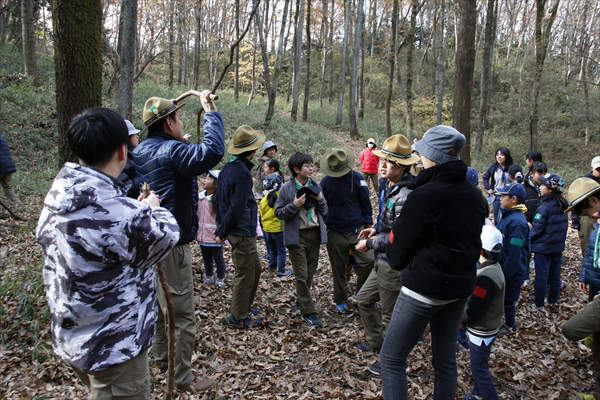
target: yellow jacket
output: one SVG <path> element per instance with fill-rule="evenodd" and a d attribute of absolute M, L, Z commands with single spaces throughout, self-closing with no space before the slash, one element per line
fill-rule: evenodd
<path fill-rule="evenodd" d="M 274 213 L 274 207 L 269 207 L 268 204 L 267 196 L 264 196 L 260 202 L 260 210 L 259 210 L 263 228 L 264 231 L 270 233 L 276 233 L 283 232 L 284 228 L 284 221 L 277 218 Z M 278 192 L 275 193 L 278 194 Z"/>

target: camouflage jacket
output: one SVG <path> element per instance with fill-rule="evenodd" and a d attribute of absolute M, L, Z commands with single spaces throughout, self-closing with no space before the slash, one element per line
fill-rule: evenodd
<path fill-rule="evenodd" d="M 51 327 L 54 351 L 62 358 L 77 368 L 87 371 L 102 370 L 129 360 L 149 348 L 154 338 L 157 315 L 155 288 L 156 277 L 152 265 L 162 259 L 176 244 L 180 235 L 177 222 L 169 211 L 163 208 L 152 209 L 147 205 L 125 196 L 125 190 L 117 180 L 91 167 L 67 162 L 57 176 L 45 199 L 36 234 L 45 254 L 43 270 L 44 285 L 51 315 Z"/>

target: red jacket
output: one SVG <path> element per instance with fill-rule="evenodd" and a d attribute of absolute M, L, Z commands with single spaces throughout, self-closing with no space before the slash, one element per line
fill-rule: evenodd
<path fill-rule="evenodd" d="M 362 165 L 361 172 L 369 174 L 378 174 L 378 167 L 379 157 L 372 153 L 372 149 L 366 147 L 360 154 L 360 161 Z"/>

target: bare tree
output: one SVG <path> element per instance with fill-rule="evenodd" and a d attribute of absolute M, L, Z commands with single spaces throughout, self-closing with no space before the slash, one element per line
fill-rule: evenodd
<path fill-rule="evenodd" d="M 439 28 L 438 51 L 438 72 L 439 76 L 438 91 L 438 98 L 437 121 L 436 121 L 438 125 L 442 123 L 443 104 L 444 86 L 444 71 L 443 58 L 445 42 L 444 38 L 445 20 L 445 1 L 441 0 L 440 4 L 439 17 Z"/>
<path fill-rule="evenodd" d="M 235 52 L 234 75 L 234 96 L 236 103 L 239 99 L 239 47 L 236 47 Z M 235 0 L 235 27 L 236 37 L 240 37 L 240 27 L 239 23 L 240 13 L 240 0 Z"/>
<path fill-rule="evenodd" d="M 276 63 L 274 72 L 273 85 L 273 96 L 269 98 L 269 102 L 265 123 L 268 124 L 271 120 L 273 116 L 276 98 L 278 94 L 278 90 L 279 78 L 281 70 L 281 65 L 283 57 L 284 50 L 285 36 L 284 36 L 286 24 L 287 15 L 289 7 L 290 0 L 285 0 L 283 13 L 279 37 L 279 44 L 278 46 Z"/>
<path fill-rule="evenodd" d="M 420 9 L 419 0 L 412 0 L 411 9 L 410 29 L 406 43 L 407 45 L 407 62 L 406 85 L 406 105 L 407 109 L 406 118 L 406 131 L 408 139 L 412 140 L 414 120 L 413 119 L 413 100 L 414 96 L 412 87 L 413 81 L 413 59 L 416 30 L 416 21 Z"/>
<path fill-rule="evenodd" d="M 471 106 L 471 99 L 475 58 L 476 54 L 475 45 L 475 34 L 477 18 L 476 7 L 476 0 L 466 0 L 459 3 L 458 11 L 459 17 L 457 31 L 457 46 L 458 50 L 456 54 L 455 62 L 456 68 L 455 73 L 453 99 L 453 126 L 466 137 L 466 143 L 461 153 L 461 158 L 468 166 L 470 163 L 470 142 L 471 130 L 470 126 Z"/>
<path fill-rule="evenodd" d="M 304 0 L 298 0 L 299 5 L 297 18 L 296 31 L 295 56 L 294 63 L 294 80 L 292 102 L 291 118 L 294 123 L 297 119 L 297 115 L 301 81 L 301 61 L 303 42 L 303 33 L 304 11 Z"/>
<path fill-rule="evenodd" d="M 127 119 L 132 119 L 133 86 L 135 57 L 135 47 L 137 16 L 137 0 L 123 0 L 123 13 L 121 17 L 122 23 L 122 44 L 120 56 L 121 64 L 121 73 L 119 95 L 119 111 L 122 116 Z"/>
<path fill-rule="evenodd" d="M 323 105 L 323 97 L 325 89 L 325 77 L 326 73 L 327 59 L 329 54 L 328 29 L 328 0 L 322 0 L 323 10 L 323 15 L 322 22 L 321 33 L 323 44 L 323 48 L 321 68 L 321 82 L 319 94 L 319 102 L 321 108 Z"/>
<path fill-rule="evenodd" d="M 349 31 L 350 7 L 350 0 L 346 0 L 344 3 L 344 26 L 343 49 L 341 66 L 339 94 L 337 114 L 336 121 L 336 125 L 340 126 L 342 122 L 343 103 L 345 91 L 346 71 L 347 56 L 348 38 Z"/>
<path fill-rule="evenodd" d="M 100 0 L 91 0 L 86 3 L 86 7 L 81 7 L 79 0 L 52 0 L 53 19 L 56 78 L 56 100 L 59 138 L 59 163 L 62 167 L 65 161 L 74 161 L 74 156 L 70 149 L 66 136 L 67 130 L 72 118 L 87 108 L 101 105 L 102 101 L 102 37 L 101 33 L 102 25 L 102 5 Z"/>
<path fill-rule="evenodd" d="M 310 94 L 310 70 L 311 48 L 311 33 L 310 29 L 311 9 L 311 4 L 312 0 L 307 0 L 306 27 L 306 69 L 305 88 L 303 110 L 302 121 L 307 121 L 308 111 L 309 98 Z"/>
<path fill-rule="evenodd" d="M 33 79 L 36 86 L 40 85 L 39 75 L 37 69 L 36 49 L 35 40 L 35 17 L 34 0 L 21 0 L 21 17 L 22 35 L 25 70 L 26 75 L 31 76 Z"/>
<path fill-rule="evenodd" d="M 362 38 L 363 22 L 363 16 L 364 0 L 357 0 L 356 19 L 353 52 L 352 68 L 350 82 L 349 116 L 350 128 L 350 137 L 354 139 L 359 139 L 360 137 L 358 129 L 356 108 L 357 104 L 357 81 L 359 61 L 360 51 Z"/>
<path fill-rule="evenodd" d="M 391 42 L 389 56 L 389 66 L 388 87 L 385 107 L 386 123 L 386 133 L 387 137 L 392 136 L 391 119 L 391 104 L 393 92 L 393 80 L 395 65 L 396 46 L 397 30 L 397 23 L 399 12 L 399 5 L 398 0 L 393 0 L 393 9 L 391 18 L 392 20 Z"/>
<path fill-rule="evenodd" d="M 169 21 L 168 47 L 169 57 L 169 74 L 168 87 L 172 86 L 174 77 L 174 54 L 173 50 L 174 36 L 174 6 L 175 2 L 171 1 L 169 4 L 169 13 L 168 17 Z"/>
<path fill-rule="evenodd" d="M 551 28 L 556 17 L 560 0 L 555 0 L 547 13 L 545 9 L 547 0 L 536 0 L 535 46 L 535 53 L 536 57 L 532 97 L 530 124 L 530 150 L 537 149 L 538 143 L 538 110 L 539 96 L 541 89 L 541 80 L 543 73 L 544 63 L 550 38 Z"/>

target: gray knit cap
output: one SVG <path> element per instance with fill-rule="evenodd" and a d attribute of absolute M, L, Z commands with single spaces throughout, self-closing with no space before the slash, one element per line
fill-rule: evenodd
<path fill-rule="evenodd" d="M 414 146 L 415 150 L 421 155 L 439 164 L 441 164 L 452 161 L 460 160 L 460 152 L 465 145 L 466 141 L 465 136 L 452 127 L 444 125 L 438 125 L 428 130 L 422 139 L 417 142 Z"/>

